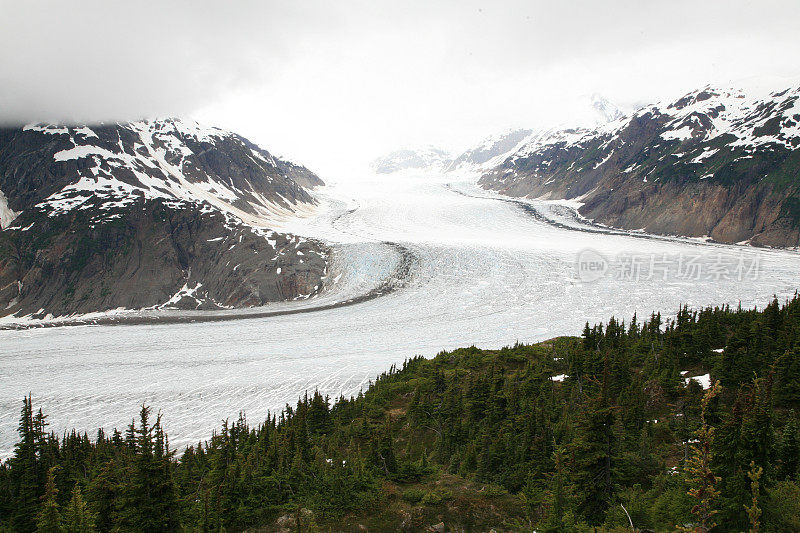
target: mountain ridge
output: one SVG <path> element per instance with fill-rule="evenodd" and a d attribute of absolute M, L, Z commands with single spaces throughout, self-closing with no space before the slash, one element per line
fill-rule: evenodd
<path fill-rule="evenodd" d="M 748 242 L 755 245 L 794 247 L 800 243 L 800 218 L 798 194 L 800 167 L 799 88 L 780 89 L 755 97 L 742 90 L 721 90 L 709 86 L 689 92 L 680 98 L 646 106 L 634 114 L 595 128 L 580 128 L 543 131 L 479 179 L 480 186 L 511 196 L 577 200 L 583 203 L 579 210 L 584 217 L 615 227 L 696 237 L 707 236 L 726 243 Z"/>
<path fill-rule="evenodd" d="M 484 172 L 501 163 L 505 158 L 518 150 L 530 136 L 537 134 L 539 130 L 527 128 L 510 128 L 484 138 L 453 157 L 446 151 L 431 145 L 418 148 L 407 148 L 395 151 L 374 160 L 370 166 L 376 174 L 388 174 L 404 170 L 431 172 L 460 173 Z M 599 93 L 594 93 L 586 98 L 577 108 L 579 117 L 576 121 L 585 127 L 600 126 L 624 117 L 625 113 L 618 107 Z"/>
<path fill-rule="evenodd" d="M 87 126 L 37 125 L 0 129 L 0 186 L 4 224 L 0 237 L 0 315 L 40 317 L 117 309 L 158 308 L 207 309 L 260 305 L 273 301 L 308 297 L 321 290 L 327 270 L 327 248 L 319 242 L 278 232 L 283 221 L 312 212 L 318 203 L 310 191 L 324 182 L 304 166 L 279 159 L 239 135 L 179 119 L 167 119 Z"/>

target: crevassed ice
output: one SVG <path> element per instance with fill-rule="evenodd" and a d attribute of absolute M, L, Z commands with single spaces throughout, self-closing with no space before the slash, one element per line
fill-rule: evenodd
<path fill-rule="evenodd" d="M 559 228 L 532 217 L 516 204 L 475 187 L 473 177 L 455 182 L 451 175 L 362 176 L 324 192 L 317 214 L 287 224 L 293 233 L 326 241 L 333 247 L 329 290 L 316 297 L 272 306 L 273 310 L 300 310 L 354 299 L 400 277 L 395 291 L 359 304 L 310 312 L 224 322 L 125 326 L 89 326 L 0 332 L 0 455 L 12 453 L 21 399 L 30 391 L 36 405 L 45 409 L 52 431 L 124 428 L 143 401 L 162 412 L 172 445 L 178 448 L 208 437 L 221 421 L 243 410 L 255 421 L 316 389 L 332 397 L 354 394 L 392 364 L 417 355 L 430 357 L 443 350 L 472 345 L 491 348 L 580 333 L 585 322 L 607 321 L 611 315 L 627 320 L 636 311 L 641 318 L 656 309 L 668 317 L 684 303 L 692 307 L 723 304 L 764 305 L 775 293 L 781 300 L 794 294 L 800 274 L 798 252 L 722 245 L 693 240 L 585 232 L 580 219 L 536 200 L 529 204 L 565 224 Z M 609 276 L 582 283 L 576 272 L 576 259 L 587 247 L 610 261 L 624 253 L 648 257 L 699 255 L 706 266 L 719 254 L 760 260 L 757 276 L 744 279 L 619 279 Z M 404 253 L 412 255 L 407 271 L 401 268 Z"/>

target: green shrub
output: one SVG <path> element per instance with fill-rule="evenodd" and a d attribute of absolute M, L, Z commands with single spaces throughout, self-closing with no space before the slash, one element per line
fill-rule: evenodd
<path fill-rule="evenodd" d="M 436 489 L 425 494 L 421 501 L 422 505 L 439 505 L 444 501 L 450 499 L 453 497 L 451 492 L 447 490 L 443 489 Z"/>
<path fill-rule="evenodd" d="M 426 495 L 425 491 L 420 489 L 410 488 L 403 491 L 402 495 L 402 499 L 412 504 L 419 503 Z"/>

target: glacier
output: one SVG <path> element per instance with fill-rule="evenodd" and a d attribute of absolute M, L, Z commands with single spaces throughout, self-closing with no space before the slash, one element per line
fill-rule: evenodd
<path fill-rule="evenodd" d="M 179 448 L 209 437 L 222 421 L 244 411 L 251 420 L 258 420 L 316 389 L 333 398 L 355 394 L 379 373 L 415 355 L 430 357 L 443 350 L 472 345 L 489 348 L 579 333 L 585 323 L 659 311 L 668 316 L 685 303 L 692 307 L 725 304 L 749 306 L 763 305 L 775 294 L 780 300 L 794 294 L 800 274 L 798 251 L 724 245 L 697 239 L 659 237 L 602 227 L 576 216 L 571 206 L 553 202 L 503 198 L 476 187 L 474 174 L 364 175 L 319 189 L 320 204 L 313 215 L 286 221 L 283 229 L 305 237 L 321 239 L 333 247 L 328 286 L 316 297 L 254 309 L 188 312 L 151 310 L 113 324 L 118 312 L 63 321 L 64 326 L 0 330 L 0 457 L 8 457 L 13 451 L 22 397 L 29 393 L 48 416 L 49 429 L 59 434 L 73 428 L 93 435 L 98 427 L 125 429 L 143 402 L 162 412 L 173 448 Z M 721 256 L 759 265 L 750 275 L 703 279 L 656 276 L 618 279 L 608 275 L 588 282 L 580 277 L 575 262 L 587 248 L 598 257 L 695 257 L 708 271 Z"/>

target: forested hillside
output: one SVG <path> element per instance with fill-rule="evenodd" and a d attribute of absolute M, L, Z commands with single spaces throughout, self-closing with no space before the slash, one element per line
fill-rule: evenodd
<path fill-rule="evenodd" d="M 28 398 L 24 400 L 15 455 L 0 467 L 0 527 L 12 531 L 167 531 L 171 530 L 348 531 L 586 531 L 675 530 L 679 526 L 692 531 L 800 531 L 800 297 L 782 305 L 775 299 L 761 311 L 723 307 L 679 311 L 675 320 L 663 321 L 659 314 L 586 327 L 582 335 L 489 351 L 473 347 L 442 353 L 432 360 L 414 358 L 380 376 L 363 395 L 334 402 L 315 393 L 253 425 L 242 416 L 224 425 L 209 441 L 177 453 L 170 449 L 161 418 L 142 406 L 138 421 L 122 432 L 55 435 L 47 431 L 46 418 Z"/>

